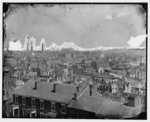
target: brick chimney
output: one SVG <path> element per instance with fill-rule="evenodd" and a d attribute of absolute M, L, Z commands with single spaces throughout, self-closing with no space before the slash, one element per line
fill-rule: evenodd
<path fill-rule="evenodd" d="M 56 90 L 56 87 L 57 83 L 55 82 L 53 85 L 53 91 L 55 94 Z"/>
<path fill-rule="evenodd" d="M 79 92 L 79 83 L 77 81 L 77 86 L 76 89 L 77 87 L 77 92 Z"/>
<path fill-rule="evenodd" d="M 79 86 L 77 86 L 77 92 L 79 92 Z"/>
<path fill-rule="evenodd" d="M 89 87 L 89 95 L 92 96 L 92 88 L 93 84 L 94 83 L 90 82 Z"/>
<path fill-rule="evenodd" d="M 35 90 L 37 90 L 37 82 L 35 81 L 34 91 Z"/>
<path fill-rule="evenodd" d="M 73 100 L 77 101 L 77 93 L 74 93 L 74 95 Z"/>

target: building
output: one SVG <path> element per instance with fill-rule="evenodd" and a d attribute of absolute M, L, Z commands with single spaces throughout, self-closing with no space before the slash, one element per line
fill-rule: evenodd
<path fill-rule="evenodd" d="M 139 79 L 144 79 L 146 77 L 145 73 L 146 75 L 145 71 L 146 73 L 145 69 L 147 68 L 143 65 L 142 66 L 134 67 L 134 68 L 129 70 L 128 73 L 129 77 Z"/>
<path fill-rule="evenodd" d="M 139 95 L 130 95 L 128 98 L 128 106 L 135 107 L 140 106 L 142 104 L 141 99 Z"/>
<path fill-rule="evenodd" d="M 83 83 L 77 85 L 67 84 L 52 83 L 40 82 L 28 82 L 21 88 L 17 89 L 13 94 L 13 103 L 11 106 L 11 116 L 14 117 L 28 117 L 35 118 L 33 117 L 60 118 L 123 118 L 128 117 L 138 114 L 140 110 L 136 110 L 136 108 L 132 106 L 132 107 L 124 105 L 123 104 L 101 96 L 94 87 L 92 83 L 82 82 Z M 132 101 L 128 103 L 131 103 L 133 100 Z"/>
<path fill-rule="evenodd" d="M 109 63 L 105 62 L 97 62 L 97 64 L 98 72 L 102 74 L 106 71 L 104 70 L 110 68 Z"/>
<path fill-rule="evenodd" d="M 116 101 L 112 101 L 112 100 L 101 96 L 96 90 L 94 90 L 93 86 L 89 85 L 80 96 L 78 96 L 72 101 L 71 102 L 67 107 L 68 115 L 69 116 L 72 118 L 85 118 L 83 119 L 92 118 L 112 118 L 125 118 L 132 117 L 134 113 L 135 115 L 140 113 L 141 111 L 139 109 L 132 107 L 127 106 L 122 104 L 122 103 Z"/>
<path fill-rule="evenodd" d="M 61 84 L 55 83 L 37 82 L 27 82 L 23 87 L 16 90 L 13 94 L 13 99 L 14 103 L 12 106 L 11 113 L 12 117 L 52 117 L 65 116 L 66 114 L 66 106 L 69 104 L 73 97 L 73 95 L 76 91 L 76 86 L 74 85 Z"/>

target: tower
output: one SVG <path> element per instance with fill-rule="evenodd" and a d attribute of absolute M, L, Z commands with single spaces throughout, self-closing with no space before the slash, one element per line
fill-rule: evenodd
<path fill-rule="evenodd" d="M 33 50 L 33 45 L 32 41 L 30 41 L 31 49 L 32 52 Z"/>
<path fill-rule="evenodd" d="M 44 50 L 44 43 L 42 43 L 42 53 Z"/>
<path fill-rule="evenodd" d="M 30 49 L 30 45 L 29 40 L 30 38 L 28 34 L 25 39 L 25 47 L 27 50 L 28 52 Z"/>
<path fill-rule="evenodd" d="M 41 44 L 41 51 L 43 52 L 45 48 L 45 41 L 44 37 L 41 41 L 40 46 Z"/>
<path fill-rule="evenodd" d="M 31 50 L 30 49 L 30 47 L 29 49 L 30 45 L 28 41 L 27 43 L 27 51 Z"/>

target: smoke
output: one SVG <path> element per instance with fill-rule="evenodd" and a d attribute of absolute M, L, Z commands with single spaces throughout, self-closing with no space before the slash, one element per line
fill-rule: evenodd
<path fill-rule="evenodd" d="M 14 51 L 22 51 L 22 45 L 20 41 L 21 40 L 16 40 L 14 41 L 15 40 L 9 42 L 9 50 Z"/>
<path fill-rule="evenodd" d="M 146 35 L 140 35 L 136 37 L 131 37 L 129 41 L 127 42 L 131 48 L 132 47 L 135 48 L 140 47 L 141 44 L 142 46 L 142 42 L 143 44 L 146 38 Z"/>

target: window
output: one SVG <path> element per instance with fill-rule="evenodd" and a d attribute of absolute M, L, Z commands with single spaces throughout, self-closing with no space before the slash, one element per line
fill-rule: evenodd
<path fill-rule="evenodd" d="M 40 116 L 41 118 L 45 117 L 43 112 L 40 112 Z"/>
<path fill-rule="evenodd" d="M 15 96 L 15 103 L 18 103 L 18 96 Z"/>
<path fill-rule="evenodd" d="M 44 101 L 42 100 L 40 100 L 40 108 L 43 109 L 44 107 Z"/>
<path fill-rule="evenodd" d="M 51 111 L 55 111 L 55 103 L 53 102 L 51 102 Z"/>
<path fill-rule="evenodd" d="M 31 99 L 31 106 L 34 107 L 35 107 L 35 99 Z"/>
<path fill-rule="evenodd" d="M 61 111 L 62 113 L 66 113 L 66 108 L 65 104 L 62 104 L 61 107 Z"/>
<path fill-rule="evenodd" d="M 22 104 L 25 105 L 26 101 L 25 97 L 22 97 Z"/>

